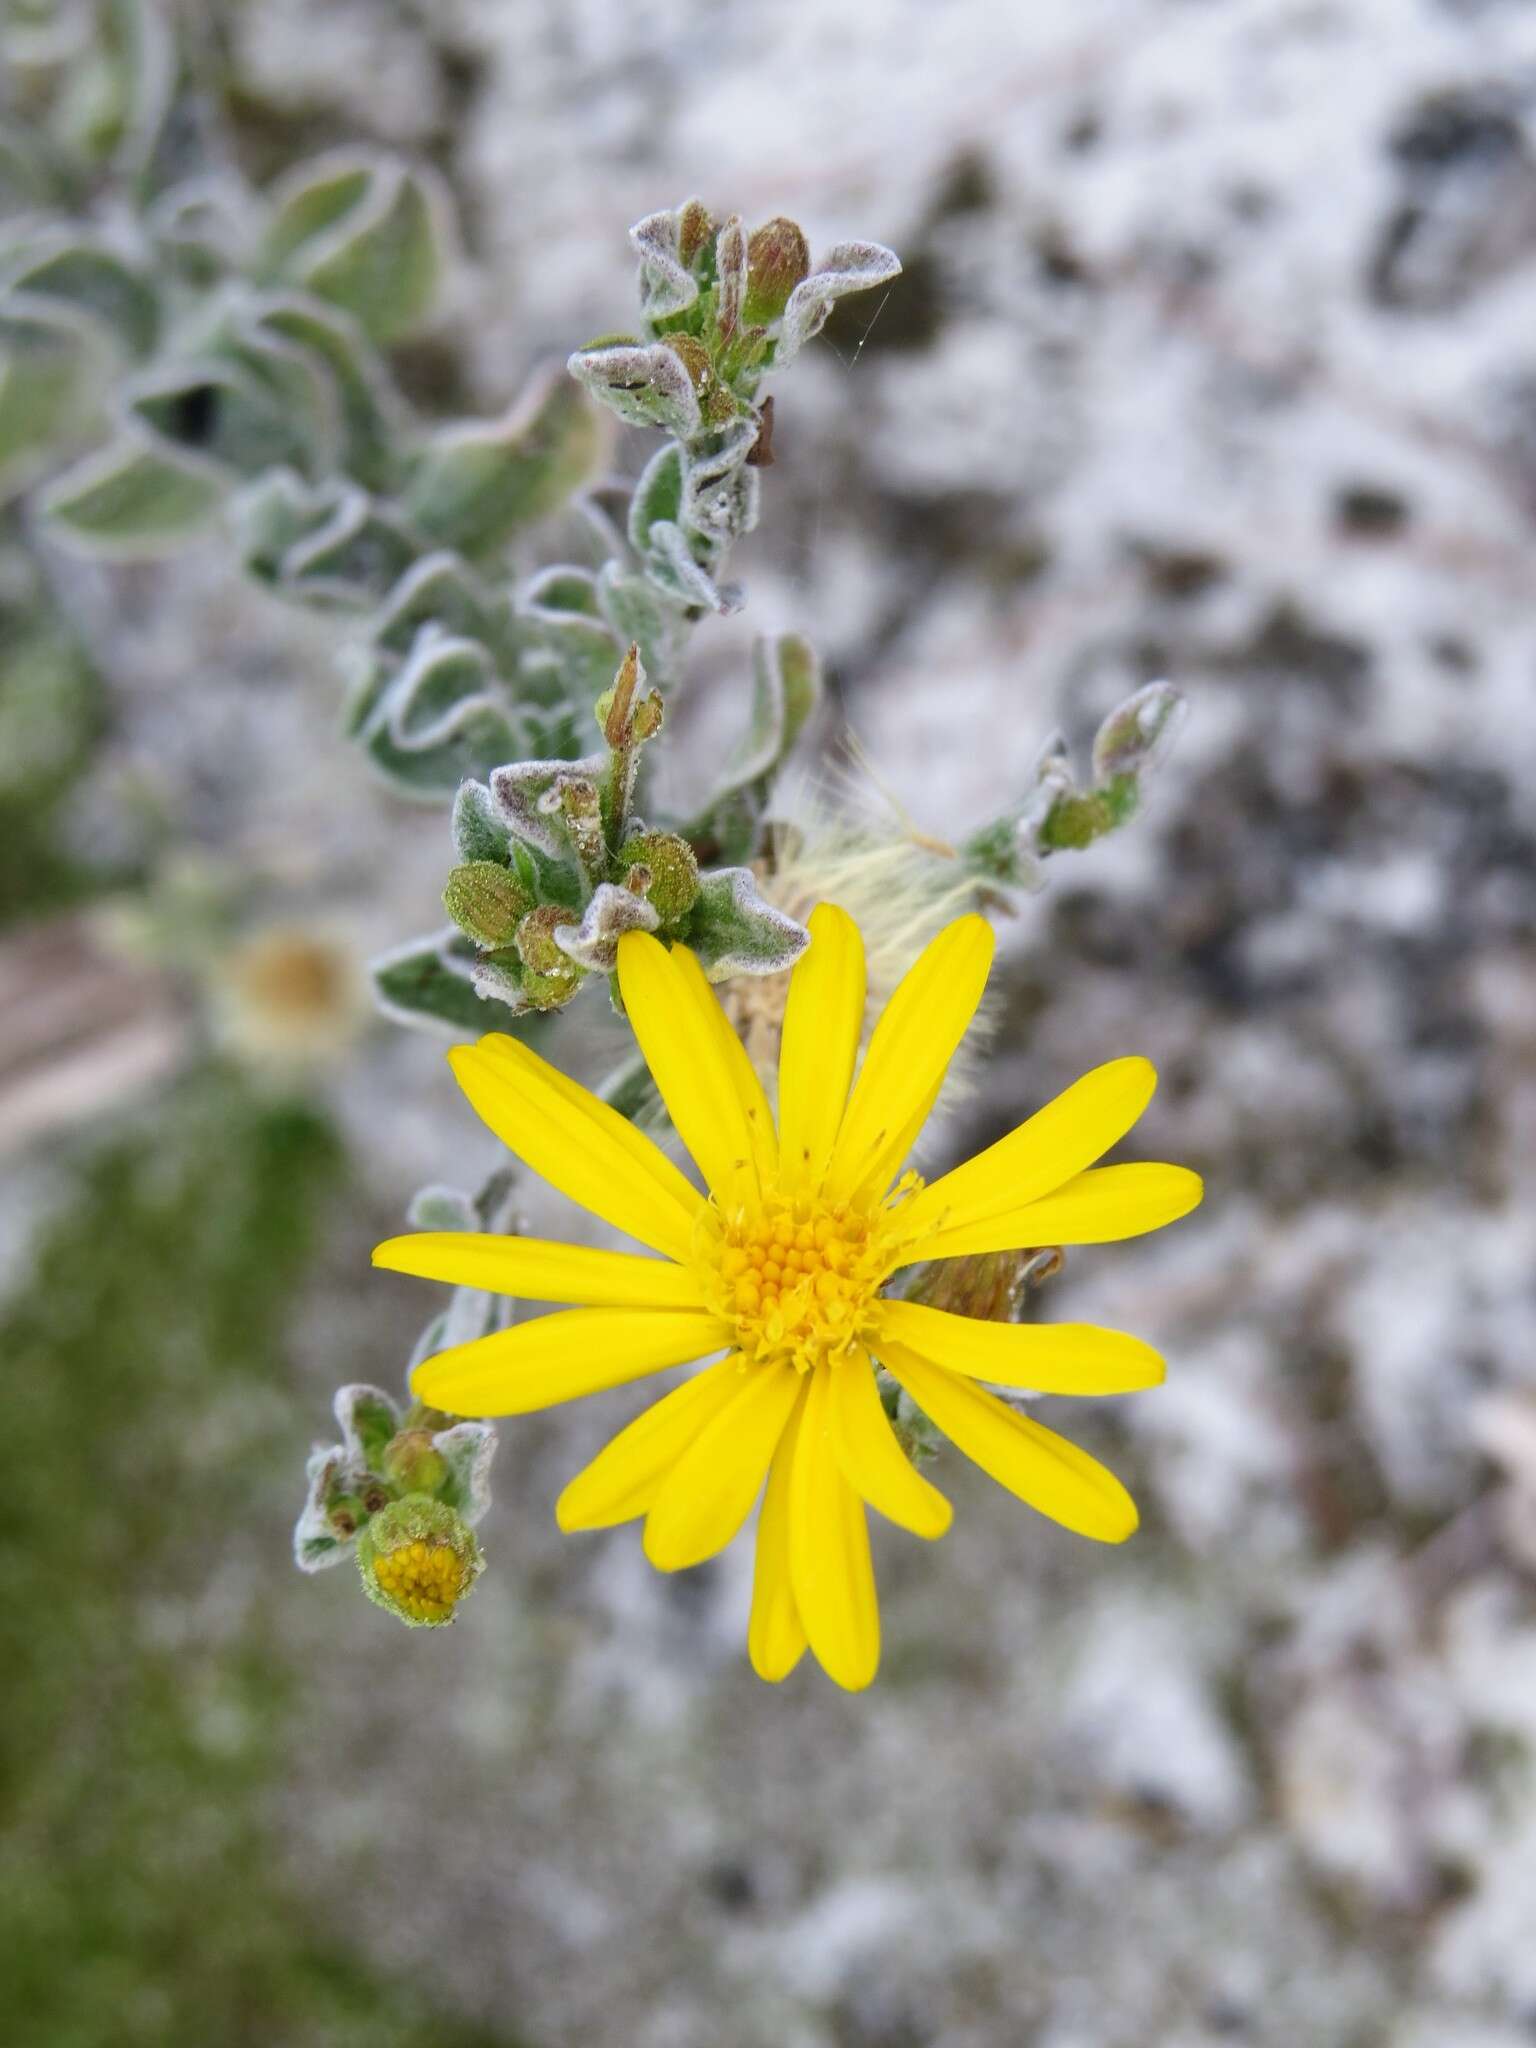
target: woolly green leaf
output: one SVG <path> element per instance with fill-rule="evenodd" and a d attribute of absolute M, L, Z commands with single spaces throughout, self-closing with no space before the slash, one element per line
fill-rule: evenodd
<path fill-rule="evenodd" d="M 123 439 L 76 465 L 54 483 L 42 498 L 42 514 L 60 537 L 79 549 L 128 557 L 149 556 L 174 548 L 210 518 L 222 501 L 227 485 L 212 467 Z"/>
<path fill-rule="evenodd" d="M 523 631 L 523 649 L 519 667 L 519 682 L 528 694 L 544 704 L 591 703 L 610 686 L 623 650 L 608 625 L 581 613 L 526 607 L 518 618 Z"/>
<path fill-rule="evenodd" d="M 753 649 L 753 694 L 749 728 L 734 752 L 709 804 L 688 828 L 687 836 L 715 849 L 725 858 L 745 859 L 753 850 L 758 819 L 775 776 L 822 697 L 821 669 L 813 648 L 798 635 L 756 639 Z"/>
<path fill-rule="evenodd" d="M 344 445 L 343 466 L 348 474 L 372 490 L 389 490 L 396 484 L 394 449 L 405 431 L 406 413 L 361 327 L 343 309 L 300 297 L 275 297 L 262 301 L 251 323 L 254 332 L 271 332 L 304 349 L 323 364 L 336 393 Z"/>
<path fill-rule="evenodd" d="M 362 610 L 375 603 L 396 584 L 415 557 L 416 541 L 388 506 L 371 500 L 365 492 L 346 490 L 329 521 L 290 547 L 283 557 L 277 587 L 286 594 L 311 603 Z"/>
<path fill-rule="evenodd" d="M 404 504 L 419 526 L 432 538 L 477 560 L 498 551 L 519 531 L 561 509 L 592 471 L 602 450 L 597 415 L 568 379 L 551 374 L 538 379 L 504 418 L 493 422 L 469 422 L 439 430 L 417 461 L 405 489 Z"/>
<path fill-rule="evenodd" d="M 648 552 L 651 527 L 659 520 L 677 521 L 682 509 L 684 481 L 682 449 L 675 441 L 669 441 L 652 458 L 636 483 L 628 514 L 628 538 L 636 553 L 642 557 Z"/>
<path fill-rule="evenodd" d="M 612 560 L 603 567 L 598 580 L 598 606 L 621 646 L 637 643 L 648 675 L 658 687 L 665 688 L 672 678 L 678 659 L 682 625 L 677 609 L 661 597 L 648 578 L 627 573 Z"/>
<path fill-rule="evenodd" d="M 496 767 L 488 779 L 497 810 L 520 842 L 557 862 L 570 859 L 571 847 L 560 818 L 559 789 L 571 777 L 596 783 L 609 764 L 606 753 L 595 753 L 577 760 L 562 757 L 510 760 Z"/>
<path fill-rule="evenodd" d="M 274 188 L 275 215 L 263 241 L 262 260 L 275 273 L 296 266 L 307 246 L 345 220 L 367 195 L 376 169 L 374 163 L 339 154 L 295 166 Z"/>
<path fill-rule="evenodd" d="M 487 1031 L 510 1030 L 519 1036 L 527 1036 L 527 1025 L 508 1005 L 477 995 L 470 976 L 480 957 L 472 943 L 452 927 L 429 937 L 411 941 L 371 963 L 376 1002 L 384 1014 L 407 1024 L 431 1024 L 447 1028 L 454 1036 L 479 1035 Z"/>
<path fill-rule="evenodd" d="M 133 355 L 144 355 L 155 343 L 161 314 L 155 290 L 144 274 L 103 240 L 72 232 L 50 234 L 28 248 L 15 263 L 6 267 L 4 281 L 9 290 L 25 292 L 30 298 L 60 302 L 89 318 L 102 333 Z"/>
<path fill-rule="evenodd" d="M 718 584 L 699 558 L 702 551 L 713 561 L 719 550 L 702 536 L 690 536 L 675 522 L 659 519 L 653 523 L 648 534 L 649 551 L 645 560 L 645 571 L 651 582 L 689 612 L 709 611 L 725 615 L 740 609 L 744 599 L 739 584 Z"/>
<path fill-rule="evenodd" d="M 431 1442 L 447 1463 L 448 1479 L 440 1490 L 440 1498 L 457 1511 L 469 1526 L 475 1526 L 485 1515 L 491 1503 L 489 1472 L 498 1441 L 495 1427 L 487 1421 L 462 1421 L 434 1435 Z"/>
<path fill-rule="evenodd" d="M 470 778 L 462 783 L 455 795 L 452 814 L 452 834 L 458 860 L 462 863 L 489 860 L 504 864 L 511 859 L 511 829 L 497 810 L 489 786 Z"/>
<path fill-rule="evenodd" d="M 590 348 L 571 355 L 567 366 L 572 376 L 627 424 L 659 427 L 685 440 L 698 432 L 701 421 L 698 399 L 687 368 L 678 355 L 663 344 L 621 343 Z"/>
<path fill-rule="evenodd" d="M 761 897 L 752 870 L 743 866 L 708 871 L 700 877 L 700 893 L 686 924 L 686 941 L 698 956 L 710 979 L 717 981 L 736 974 L 772 974 L 791 966 L 809 942 L 809 934 L 797 923 Z"/>
<path fill-rule="evenodd" d="M 517 739 L 506 698 L 482 646 L 429 627 L 422 629 L 412 654 L 378 695 L 358 734 L 374 765 L 402 792 L 434 800 L 451 794 L 466 777 L 479 778 L 517 749 Z"/>
<path fill-rule="evenodd" d="M 131 171 L 149 164 L 170 108 L 175 87 L 178 58 L 170 20 L 158 0 L 106 0 L 97 13 L 97 25 L 113 84 L 115 104 L 110 128 L 98 131 L 103 142 L 108 141 L 122 169 Z"/>
<path fill-rule="evenodd" d="M 892 251 L 877 243 L 849 242 L 833 247 L 814 271 L 792 291 L 785 310 L 775 358 L 776 366 L 787 366 L 808 339 L 820 332 L 838 299 L 891 281 L 901 272 L 901 264 Z"/>
<path fill-rule="evenodd" d="M 247 572 L 272 585 L 281 583 L 284 561 L 291 547 L 334 520 L 347 495 L 346 486 L 335 479 L 321 486 L 310 486 L 292 471 L 280 469 L 263 476 L 239 491 L 231 501 L 229 520 Z"/>
<path fill-rule="evenodd" d="M 376 645 L 401 654 L 410 650 L 422 625 L 432 624 L 461 637 L 478 640 L 495 652 L 508 642 L 506 600 L 493 595 L 460 558 L 448 552 L 437 552 L 414 563 L 390 590 L 373 632 Z"/>
<path fill-rule="evenodd" d="M 93 167 L 109 164 L 131 176 L 149 165 L 162 131 L 174 89 L 177 61 L 168 13 L 159 0 L 95 0 L 93 5 L 46 10 L 74 39 L 47 114 L 51 137 L 65 158 L 86 158 Z M 7 15 L 42 15 L 43 9 L 12 7 Z M 54 59 L 65 54 L 55 46 Z"/>
<path fill-rule="evenodd" d="M 588 571 L 563 565 L 554 565 L 538 573 L 529 583 L 524 592 L 524 601 L 535 610 L 575 613 L 593 618 L 600 617 L 597 581 Z"/>
<path fill-rule="evenodd" d="M 295 1562 L 300 1570 L 312 1574 L 343 1561 L 355 1539 L 355 1530 L 351 1536 L 338 1535 L 329 1518 L 330 1501 L 348 1492 L 348 1478 L 342 1446 L 319 1447 L 311 1453 L 306 1466 L 306 1497 L 293 1536 Z"/>
<path fill-rule="evenodd" d="M 343 1452 L 349 1464 L 378 1470 L 386 1447 L 400 1426 L 400 1413 L 397 1405 L 389 1395 L 370 1385 L 355 1383 L 341 1387 L 333 1399 L 333 1411 L 341 1431 Z"/>
<path fill-rule="evenodd" d="M 233 324 L 218 346 L 217 353 L 240 367 L 285 415 L 300 446 L 293 465 L 312 477 L 325 477 L 345 468 L 341 393 L 325 356 L 271 328 L 264 328 L 245 318 Z"/>
<path fill-rule="evenodd" d="M 745 461 L 761 430 L 756 417 L 735 422 L 718 437 L 718 445 L 707 453 L 691 455 L 686 466 L 680 523 L 688 532 L 706 535 L 719 548 L 756 528 L 760 499 L 760 472 Z"/>
<path fill-rule="evenodd" d="M 74 313 L 67 309 L 23 300 L 18 296 L 7 301 L 0 315 L 0 485 L 16 486 L 25 482 L 48 445 L 76 424 L 95 354 Z"/>
<path fill-rule="evenodd" d="M 688 309 L 697 301 L 700 287 L 681 259 L 679 243 L 679 212 L 663 211 L 645 217 L 629 229 L 629 238 L 641 260 L 641 306 L 647 319 L 656 322 Z"/>
<path fill-rule="evenodd" d="M 126 410 L 159 440 L 223 465 L 241 475 L 260 476 L 277 467 L 307 467 L 314 444 L 313 428 L 293 406 L 239 364 L 208 359 L 138 378 L 125 394 Z"/>
<path fill-rule="evenodd" d="M 337 154 L 295 171 L 278 189 L 278 210 L 263 251 L 271 270 L 349 312 L 374 341 L 392 341 L 419 325 L 434 305 L 450 238 L 448 207 L 440 184 L 424 170 L 406 167 L 390 158 Z"/>
<path fill-rule="evenodd" d="M 0 121 L 0 218 L 26 214 L 57 204 L 60 198 L 53 169 L 44 159 L 35 136 L 22 127 Z"/>
<path fill-rule="evenodd" d="M 158 273 L 174 275 L 199 288 L 207 288 L 229 273 L 246 266 L 255 235 L 255 211 L 247 188 L 231 173 L 214 173 L 184 181 L 161 193 L 145 214 L 145 225 L 156 251 Z"/>

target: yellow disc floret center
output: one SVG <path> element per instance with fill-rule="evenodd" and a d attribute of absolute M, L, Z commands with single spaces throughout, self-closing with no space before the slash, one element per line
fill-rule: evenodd
<path fill-rule="evenodd" d="M 448 1618 L 465 1590 L 467 1571 L 463 1561 L 448 1544 L 427 1542 L 417 1539 L 374 1559 L 372 1568 L 378 1584 L 403 1611 L 417 1621 L 439 1621 Z"/>
<path fill-rule="evenodd" d="M 724 1219 L 710 1253 L 709 1291 L 720 1312 L 735 1322 L 736 1346 L 750 1362 L 792 1364 L 803 1371 L 840 1356 L 859 1341 L 870 1304 L 893 1264 L 891 1238 L 883 1209 L 870 1214 L 845 1203 L 826 1202 L 818 1196 L 772 1195 L 736 1216 Z"/>

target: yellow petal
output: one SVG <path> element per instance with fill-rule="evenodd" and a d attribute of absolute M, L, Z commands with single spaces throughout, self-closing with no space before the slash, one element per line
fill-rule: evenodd
<path fill-rule="evenodd" d="M 955 1314 L 918 1303 L 890 1300 L 876 1303 L 873 1325 L 878 1350 L 883 1339 L 906 1346 L 924 1360 L 945 1370 L 1005 1386 L 1052 1394 L 1104 1396 L 1141 1390 L 1161 1383 L 1166 1375 L 1163 1358 L 1149 1345 L 1129 1334 L 1084 1324 L 1018 1325 Z"/>
<path fill-rule="evenodd" d="M 1037 1200 L 1093 1164 L 1136 1123 L 1154 1092 L 1157 1074 L 1148 1060 L 1129 1056 L 1106 1063 L 1087 1074 L 1001 1140 L 923 1189 L 902 1211 L 903 1226 L 914 1235 L 963 1226 Z"/>
<path fill-rule="evenodd" d="M 860 1690 L 871 1682 L 878 1666 L 880 1649 L 879 1612 L 864 1507 L 841 1471 L 830 1424 L 830 1369 L 813 1371 L 801 1418 L 790 1485 L 790 1538 L 791 1576 L 795 1602 L 813 1652 L 829 1676 L 846 1690 Z"/>
<path fill-rule="evenodd" d="M 949 1062 L 980 1002 L 993 952 L 993 933 L 983 918 L 973 914 L 954 921 L 932 940 L 897 987 L 876 1025 L 837 1137 L 826 1182 L 831 1199 L 843 1199 L 861 1190 L 882 1188 L 893 1177 L 933 1104 Z"/>
<path fill-rule="evenodd" d="M 801 1389 L 801 1376 L 790 1366 L 755 1366 L 744 1372 L 730 1401 L 709 1421 L 666 1478 L 647 1516 L 644 1539 L 645 1555 L 658 1570 L 671 1571 L 687 1568 L 723 1550 L 739 1531 L 753 1505 Z"/>
<path fill-rule="evenodd" d="M 1081 1535 L 1104 1542 L 1121 1542 L 1139 1526 L 1135 1503 L 1112 1473 L 1074 1445 L 1018 1413 L 993 1396 L 932 1365 L 898 1344 L 886 1343 L 881 1359 L 931 1421 L 993 1479 L 1043 1514 Z"/>
<path fill-rule="evenodd" d="M 448 1056 L 456 1077 L 478 1115 L 541 1178 L 596 1216 L 673 1259 L 689 1258 L 701 1197 L 671 1161 L 629 1121 L 509 1036 L 491 1034 L 472 1047 L 457 1048 Z"/>
<path fill-rule="evenodd" d="M 635 932 L 621 938 L 617 952 L 620 988 L 632 1028 L 676 1129 L 720 1202 L 728 1209 L 756 1195 L 762 1175 L 776 1171 L 777 1149 L 769 1106 L 746 1053 L 692 955 L 680 946 L 671 952 L 651 935 Z"/>
<path fill-rule="evenodd" d="M 775 1452 L 758 1524 L 748 1645 L 752 1665 L 759 1677 L 772 1684 L 782 1681 L 798 1664 L 808 1643 L 794 1599 L 790 1559 L 790 1489 L 804 1396 L 802 1391 Z"/>
<path fill-rule="evenodd" d="M 1087 1244 L 1125 1239 L 1165 1226 L 1193 1210 L 1202 1199 L 1201 1177 L 1187 1169 L 1159 1162 L 1088 1169 L 1045 1198 L 997 1213 L 981 1221 L 938 1230 L 904 1246 L 903 1262 L 1039 1246 Z"/>
<path fill-rule="evenodd" d="M 437 1354 L 414 1368 L 412 1388 L 420 1399 L 455 1415 L 479 1417 L 528 1413 L 693 1360 L 721 1347 L 731 1336 L 733 1327 L 716 1316 L 696 1311 L 596 1307 L 559 1311 Z"/>
<path fill-rule="evenodd" d="M 371 1256 L 374 1266 L 430 1279 L 535 1300 L 590 1305 L 703 1309 L 705 1300 L 694 1270 L 676 1263 L 622 1253 L 515 1236 L 461 1232 L 423 1232 L 396 1237 L 377 1246 Z"/>
<path fill-rule="evenodd" d="M 779 1154 L 773 1113 L 761 1080 L 739 1036 L 729 1022 L 719 998 L 692 949 L 680 944 L 671 946 L 667 955 L 682 983 L 689 989 L 696 1014 L 726 1069 L 732 1074 L 737 1094 L 745 1108 L 756 1167 L 761 1180 L 772 1180 L 777 1174 Z"/>
<path fill-rule="evenodd" d="M 795 1186 L 820 1184 L 842 1118 L 861 1038 L 866 995 L 865 957 L 861 936 L 851 917 L 834 905 L 823 903 L 813 909 L 808 923 L 812 942 L 791 973 L 783 1023 L 779 1069 L 779 1143 L 786 1183 Z"/>
<path fill-rule="evenodd" d="M 618 1434 L 564 1489 L 556 1504 L 556 1520 L 564 1531 L 610 1527 L 646 1513 L 668 1473 L 705 1425 L 734 1394 L 741 1384 L 741 1361 L 735 1354 L 700 1372 L 653 1404 Z"/>
<path fill-rule="evenodd" d="M 895 1437 L 880 1399 L 872 1363 L 866 1354 L 855 1354 L 830 1367 L 829 1415 L 835 1447 L 843 1474 L 865 1502 L 892 1521 L 919 1536 L 932 1540 L 946 1533 L 954 1514 L 950 1502 L 916 1470 Z"/>

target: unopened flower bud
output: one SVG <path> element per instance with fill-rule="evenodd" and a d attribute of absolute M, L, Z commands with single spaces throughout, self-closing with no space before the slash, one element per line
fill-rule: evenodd
<path fill-rule="evenodd" d="M 429 1429 L 402 1430 L 391 1440 L 384 1453 L 384 1469 L 389 1478 L 406 1493 L 436 1494 L 448 1476 L 448 1463 L 435 1447 Z"/>
<path fill-rule="evenodd" d="M 1093 768 L 1096 781 L 1103 782 L 1122 774 L 1137 774 L 1147 769 L 1166 750 L 1188 707 L 1182 694 L 1165 680 L 1145 685 L 1114 710 L 1100 725 L 1093 747 Z"/>
<path fill-rule="evenodd" d="M 1059 1251 L 1046 1256 L 1027 1250 L 1012 1250 L 933 1261 L 919 1269 L 908 1286 L 906 1298 L 946 1311 L 978 1319 L 1007 1322 L 1017 1320 L 1026 1287 L 1048 1277 L 1061 1263 Z"/>
<path fill-rule="evenodd" d="M 709 352 L 702 341 L 685 333 L 678 333 L 667 336 L 666 345 L 682 362 L 696 391 L 702 393 L 713 384 L 713 371 Z"/>
<path fill-rule="evenodd" d="M 696 199 L 686 202 L 678 216 L 678 257 L 685 267 L 692 268 L 695 259 L 701 251 L 712 244 L 716 231 L 716 224 L 703 203 Z"/>
<path fill-rule="evenodd" d="M 532 1006 L 542 1011 L 554 1010 L 562 1007 L 572 999 L 580 984 L 581 976 L 574 968 L 570 976 L 525 971 L 522 980 L 522 992 Z"/>
<path fill-rule="evenodd" d="M 663 926 L 675 923 L 692 908 L 700 892 L 698 862 L 689 844 L 677 835 L 660 831 L 638 834 L 627 841 L 617 855 L 619 866 L 627 870 L 642 866 L 649 874 L 649 882 L 643 891 Z"/>
<path fill-rule="evenodd" d="M 748 326 L 767 326 L 782 315 L 791 294 L 810 272 L 810 257 L 806 238 L 797 223 L 783 217 L 776 217 L 754 231 L 748 243 L 748 277 L 743 316 Z"/>
<path fill-rule="evenodd" d="M 450 872 L 443 893 L 443 904 L 455 924 L 480 946 L 494 948 L 510 943 L 520 922 L 533 906 L 528 892 L 510 871 L 493 860 L 477 860 L 458 865 Z"/>
<path fill-rule="evenodd" d="M 573 913 L 557 905 L 543 905 L 530 912 L 517 927 L 516 949 L 523 966 L 522 989 L 529 1001 L 540 1010 L 559 1008 L 573 996 L 583 977 L 581 969 L 559 946 L 554 937 L 555 927 L 573 924 Z"/>
<path fill-rule="evenodd" d="M 600 794 L 597 785 L 585 776 L 568 775 L 561 777 L 558 786 L 558 810 L 573 848 L 590 882 L 594 884 L 601 879 L 607 863 L 607 847 L 605 843 Z"/>
<path fill-rule="evenodd" d="M 574 972 L 574 965 L 561 950 L 554 937 L 554 927 L 572 922 L 571 912 L 556 905 L 540 905 L 520 921 L 516 931 L 516 950 L 525 967 L 543 973 L 566 971 Z"/>
<path fill-rule="evenodd" d="M 484 1561 L 476 1537 L 456 1512 L 441 1502 L 414 1495 L 389 1506 L 366 1525 L 358 1544 L 358 1562 L 367 1597 L 411 1626 L 437 1626 L 449 1623 L 483 1567 Z"/>
<path fill-rule="evenodd" d="M 613 685 L 598 698 L 595 708 L 596 721 L 610 749 L 617 751 L 628 745 L 654 737 L 661 728 L 663 713 L 662 699 L 656 691 L 636 695 L 647 678 L 637 644 L 632 643 L 622 661 Z"/>

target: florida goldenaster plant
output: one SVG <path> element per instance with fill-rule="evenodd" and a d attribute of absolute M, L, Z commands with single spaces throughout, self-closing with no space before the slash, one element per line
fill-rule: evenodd
<path fill-rule="evenodd" d="M 918 1262 L 1135 1235 L 1175 1220 L 1200 1200 L 1199 1177 L 1172 1164 L 1093 1165 L 1141 1115 L 1156 1082 L 1149 1062 L 1129 1057 L 1102 1065 L 985 1152 L 926 1186 L 904 1163 L 981 998 L 994 944 L 982 917 L 960 917 L 926 947 L 878 1019 L 860 1065 L 866 974 L 859 931 L 841 910 L 823 903 L 810 916 L 811 943 L 792 973 L 783 1024 L 777 1121 L 753 1067 L 691 951 L 636 932 L 618 941 L 618 978 L 625 1008 L 658 1091 L 705 1184 L 702 1193 L 646 1135 L 514 1039 L 494 1034 L 449 1056 L 462 1087 L 483 1119 L 535 1173 L 659 1257 L 475 1233 L 416 1233 L 379 1246 L 376 1264 L 466 1287 L 576 1305 L 436 1353 L 413 1374 L 420 1400 L 471 1418 L 523 1414 L 723 1352 L 627 1426 L 562 1493 L 556 1513 L 568 1531 L 645 1519 L 645 1555 L 663 1572 L 694 1566 L 732 1542 L 764 1487 L 748 1645 L 755 1670 L 771 1682 L 787 1676 L 808 1647 L 839 1686 L 860 1690 L 876 1675 L 881 1638 L 865 1508 L 927 1539 L 947 1531 L 951 1505 L 903 1453 L 880 1396 L 877 1363 L 963 1452 L 1022 1500 L 1082 1536 L 1118 1543 L 1137 1527 L 1136 1507 L 1118 1479 L 1095 1460 L 976 1383 L 1079 1396 L 1135 1392 L 1163 1378 L 1162 1357 L 1135 1336 L 1085 1325 L 1028 1326 L 951 1313 L 888 1292 L 893 1277 Z"/>
<path fill-rule="evenodd" d="M 949 1508 L 912 1462 L 935 1427 L 1041 1510 L 1106 1541 L 1128 1534 L 1135 1510 L 1111 1476 L 975 1384 L 1095 1394 L 1151 1384 L 1156 1354 L 1115 1333 L 1017 1325 L 1018 1267 L 999 1252 L 1151 1229 L 1194 1201 L 1194 1179 L 1168 1167 L 1091 1168 L 1146 1101 L 1151 1069 L 1131 1060 L 1105 1066 L 1002 1144 L 926 1189 L 900 1168 L 981 992 L 991 941 L 979 916 L 1040 885 L 1046 863 L 1126 824 L 1182 707 L 1174 688 L 1149 678 L 1101 723 L 1084 780 L 1058 737 L 1047 741 L 1025 783 L 964 822 L 956 843 L 871 829 L 836 799 L 802 830 L 785 804 L 785 766 L 827 733 L 820 659 L 798 633 L 760 637 L 736 673 L 737 737 L 681 815 L 667 812 L 651 756 L 670 743 L 694 633 L 746 602 L 732 559 L 771 496 L 776 406 L 793 456 L 793 365 L 828 327 L 860 346 L 902 266 L 878 241 L 812 242 L 787 215 L 752 222 L 689 197 L 631 227 L 636 293 L 629 318 L 467 419 L 422 410 L 398 379 L 397 347 L 436 322 L 461 258 L 450 193 L 432 170 L 372 149 L 335 148 L 257 188 L 238 173 L 204 46 L 155 0 L 86 0 L 0 22 L 5 175 L 0 193 L 0 505 L 22 496 L 40 587 L 59 588 L 68 558 L 151 559 L 222 529 L 245 574 L 335 627 L 344 732 L 396 794 L 443 809 L 443 925 L 393 946 L 370 968 L 376 1004 L 392 1019 L 481 1041 L 454 1058 L 471 1097 L 524 1161 L 662 1259 L 537 1244 L 516 1234 L 515 1191 L 504 1172 L 473 1193 L 426 1187 L 382 1261 L 458 1283 L 411 1352 L 412 1399 L 357 1381 L 336 1394 L 338 1440 L 313 1449 L 293 1549 L 305 1572 L 356 1558 L 368 1595 L 409 1626 L 442 1626 L 478 1579 L 498 1416 L 724 1353 L 625 1432 L 561 1500 L 572 1528 L 645 1514 L 652 1561 L 675 1570 L 730 1541 L 766 1477 L 751 1649 L 763 1674 L 782 1677 L 807 1643 L 842 1684 L 867 1683 L 879 1647 L 864 1506 L 932 1537 Z M 226 908 L 194 925 L 170 867 L 150 894 L 144 942 L 180 971 L 195 967 L 237 1058 L 313 1049 L 352 1026 L 341 956 L 282 958 L 242 928 L 263 878 L 243 871 Z M 598 1037 L 605 994 L 636 1034 L 591 1095 L 559 1070 L 582 1011 Z M 855 1077 L 865 1009 L 864 948 L 837 901 L 861 911 L 874 997 L 892 996 Z M 641 1130 L 668 1115 L 705 1178 L 699 1191 Z M 518 1297 L 574 1305 L 508 1328 Z"/>

